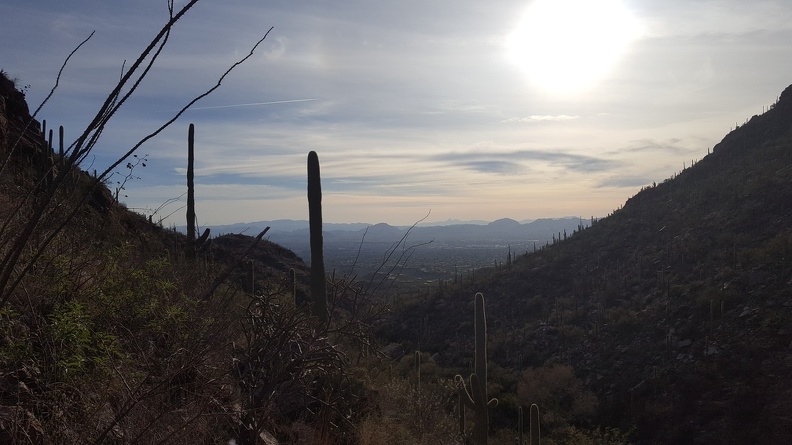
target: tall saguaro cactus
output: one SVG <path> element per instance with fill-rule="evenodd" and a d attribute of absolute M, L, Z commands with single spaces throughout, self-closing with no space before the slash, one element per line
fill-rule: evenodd
<path fill-rule="evenodd" d="M 474 414 L 474 425 L 472 435 L 472 442 L 477 445 L 486 445 L 488 440 L 487 434 L 489 426 L 488 407 L 497 405 L 497 399 L 488 400 L 487 393 L 487 356 L 486 317 L 483 293 L 476 293 L 475 298 L 475 342 L 474 373 L 470 375 L 469 388 L 465 386 L 464 378 L 457 374 L 458 390 L 460 399 L 464 405 L 473 410 Z M 464 415 L 464 410 L 460 404 L 460 420 Z M 461 421 L 459 426 L 463 426 Z"/>
<path fill-rule="evenodd" d="M 322 323 L 326 323 L 328 319 L 326 281 L 323 252 L 322 216 L 321 199 L 322 201 L 320 170 L 318 156 L 315 151 L 310 151 L 308 155 L 307 164 L 308 177 L 307 182 L 307 194 L 309 206 L 309 224 L 311 259 L 311 273 L 310 277 L 311 299 L 311 311 Z"/>
<path fill-rule="evenodd" d="M 194 124 L 190 123 L 188 133 L 188 155 L 187 178 L 187 211 L 186 215 L 187 223 L 187 238 L 186 255 L 191 258 L 195 256 L 196 248 L 205 248 L 207 243 L 210 231 L 207 227 L 204 232 L 197 240 L 196 237 L 197 234 L 195 224 L 196 217 L 195 208 L 194 177 Z"/>
<path fill-rule="evenodd" d="M 186 214 L 187 224 L 187 245 L 186 250 L 188 258 L 195 255 L 194 243 L 196 234 L 195 223 L 196 216 L 195 212 L 194 179 L 194 124 L 190 123 L 188 133 L 188 154 L 187 177 L 187 210 Z"/>

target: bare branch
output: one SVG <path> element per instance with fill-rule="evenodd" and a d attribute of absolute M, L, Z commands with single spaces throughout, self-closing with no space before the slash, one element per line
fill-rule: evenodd
<path fill-rule="evenodd" d="M 366 293 L 370 293 L 374 280 L 377 275 L 386 265 L 399 246 L 404 244 L 414 228 L 420 223 L 427 219 L 431 213 L 431 209 L 427 214 L 427 215 L 415 222 L 406 232 L 398 242 L 394 243 L 389 250 L 387 250 L 385 254 L 382 262 L 379 266 L 374 272 L 366 290 Z M 379 283 L 375 288 L 375 289 L 379 287 Z"/>
<path fill-rule="evenodd" d="M 99 177 L 100 180 L 107 175 L 121 163 L 134 153 L 143 144 L 157 135 L 162 131 L 168 127 L 195 103 L 213 92 L 220 87 L 222 82 L 229 73 L 238 66 L 243 63 L 251 57 L 257 48 L 267 37 L 273 28 L 271 27 L 263 37 L 255 43 L 247 55 L 229 67 L 219 79 L 215 85 L 200 95 L 194 98 L 167 121 L 156 130 L 143 138 L 114 163 L 107 168 Z"/>

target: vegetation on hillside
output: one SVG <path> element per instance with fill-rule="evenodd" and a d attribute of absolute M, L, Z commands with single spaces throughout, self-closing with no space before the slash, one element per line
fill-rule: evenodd
<path fill-rule="evenodd" d="M 211 240 L 181 236 L 127 210 L 104 185 L 109 175 L 147 141 L 176 120 L 189 105 L 219 87 L 224 77 L 256 49 L 226 71 L 214 86 L 190 102 L 154 132 L 144 136 L 103 172 L 85 173 L 79 165 L 97 145 L 106 124 L 151 69 L 167 41 L 172 27 L 197 1 L 191 1 L 177 9 L 169 1 L 169 17 L 159 34 L 129 67 L 89 125 L 69 144 L 61 126 L 57 138 L 30 114 L 22 91 L 2 71 L 0 82 L 0 244 L 0 443 L 223 443 L 258 444 L 275 436 L 284 443 L 356 443 L 357 425 L 366 412 L 365 387 L 353 375 L 351 357 L 369 349 L 367 327 L 379 309 L 349 281 L 333 278 L 328 291 L 333 300 L 331 319 L 320 323 L 294 301 L 304 289 L 308 270 L 293 254 L 258 238 L 228 236 Z M 249 260 L 244 279 L 238 274 L 243 260 Z"/>
<path fill-rule="evenodd" d="M 792 342 L 792 303 L 788 297 L 792 275 L 792 125 L 792 88 L 788 88 L 773 107 L 727 135 L 711 154 L 662 183 L 646 187 L 606 218 L 536 253 L 518 257 L 510 267 L 488 270 L 441 287 L 434 295 L 407 303 L 393 322 L 379 330 L 383 338 L 435 352 L 441 366 L 456 367 L 470 360 L 469 294 L 480 291 L 488 296 L 488 313 L 493 321 L 490 336 L 494 396 L 506 400 L 495 411 L 492 422 L 496 428 L 511 424 L 513 416 L 508 400 L 514 393 L 525 403 L 540 403 L 544 436 L 562 441 L 572 440 L 567 427 L 589 429 L 597 425 L 618 429 L 638 443 L 742 443 L 757 439 L 764 443 L 787 443 L 792 432 L 784 414 L 790 410 L 790 366 L 787 352 Z"/>

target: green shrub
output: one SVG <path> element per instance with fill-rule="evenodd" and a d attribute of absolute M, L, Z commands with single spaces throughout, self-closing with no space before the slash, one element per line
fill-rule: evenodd
<path fill-rule="evenodd" d="M 92 329 L 91 320 L 84 305 L 78 302 L 66 302 L 56 306 L 49 317 L 48 332 L 51 351 L 56 360 L 54 364 L 56 368 L 55 374 L 60 378 L 69 378 L 94 369 L 103 370 L 107 358 L 117 354 L 119 347 L 115 336 L 105 332 L 97 332 Z"/>

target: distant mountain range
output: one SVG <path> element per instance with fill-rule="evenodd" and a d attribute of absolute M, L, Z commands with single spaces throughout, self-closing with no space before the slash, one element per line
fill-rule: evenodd
<path fill-rule="evenodd" d="M 383 242 L 387 243 L 396 242 L 407 234 L 412 242 L 465 243 L 526 243 L 535 242 L 542 245 L 555 236 L 561 238 L 582 227 L 588 227 L 591 221 L 574 217 L 544 218 L 522 223 L 510 218 L 504 218 L 489 222 L 483 221 L 465 221 L 453 220 L 417 225 L 410 230 L 410 226 L 393 226 L 386 223 L 323 223 L 325 244 L 370 242 L 375 243 Z M 251 235 L 259 232 L 266 227 L 270 227 L 267 238 L 300 254 L 308 250 L 308 220 L 282 220 L 262 221 L 211 226 L 213 235 L 238 233 Z M 187 229 L 182 226 L 177 229 L 183 232 Z"/>
<path fill-rule="evenodd" d="M 350 271 L 353 264 L 356 272 L 368 277 L 380 267 L 387 251 L 417 248 L 408 263 L 399 266 L 402 281 L 427 283 L 441 278 L 447 279 L 459 270 L 474 269 L 505 261 L 510 252 L 515 254 L 529 252 L 571 235 L 582 227 L 590 227 L 590 221 L 574 217 L 560 218 L 544 218 L 522 223 L 512 219 L 504 218 L 489 222 L 449 220 L 442 222 L 420 224 L 415 226 L 393 226 L 386 223 L 323 223 L 324 254 L 326 267 L 331 270 Z M 253 235 L 268 227 L 267 239 L 290 250 L 305 261 L 310 262 L 309 228 L 307 220 L 274 220 L 211 226 L 213 236 L 232 234 Z M 177 227 L 180 231 L 185 232 L 185 227 Z"/>
<path fill-rule="evenodd" d="M 266 227 L 270 227 L 273 232 L 277 231 L 290 232 L 308 229 L 308 220 L 279 219 L 268 221 L 244 222 L 222 225 L 207 225 L 219 234 L 249 232 L 262 230 Z M 509 218 L 504 218 L 493 221 L 479 220 L 468 220 L 448 219 L 444 221 L 421 223 L 418 227 L 422 228 L 456 226 L 486 226 L 491 224 L 514 223 L 526 225 L 538 221 L 563 221 L 572 220 L 579 221 L 579 217 L 548 218 L 536 220 L 523 220 L 519 222 Z M 324 232 L 349 231 L 355 231 L 364 230 L 368 227 L 388 223 L 367 223 L 363 222 L 353 223 L 332 223 L 324 222 Z M 181 232 L 186 232 L 186 226 L 178 226 L 177 229 Z M 411 226 L 391 226 L 400 229 L 407 229 Z"/>

